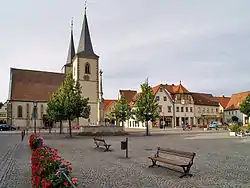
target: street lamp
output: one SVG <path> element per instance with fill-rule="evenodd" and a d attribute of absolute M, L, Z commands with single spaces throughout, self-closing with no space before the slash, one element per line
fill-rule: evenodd
<path fill-rule="evenodd" d="M 175 125 L 175 102 L 177 101 L 173 100 L 172 103 L 173 101 L 173 128 L 177 127 Z"/>
<path fill-rule="evenodd" d="M 34 101 L 33 104 L 33 112 L 34 126 L 34 132 L 36 135 L 36 126 L 37 112 L 37 101 Z"/>

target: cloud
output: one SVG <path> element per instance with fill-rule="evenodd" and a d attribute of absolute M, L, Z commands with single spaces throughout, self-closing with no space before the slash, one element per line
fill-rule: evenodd
<path fill-rule="evenodd" d="M 193 0 L 187 1 L 161 0 L 153 2 L 148 0 L 127 1 L 119 0 L 102 1 L 96 0 L 89 0 L 87 10 L 93 44 L 95 51 L 100 57 L 100 66 L 104 71 L 104 96 L 108 98 L 117 97 L 118 89 L 139 89 L 140 84 L 148 77 L 151 84 L 155 85 L 161 82 L 178 84 L 181 79 L 186 87 L 193 91 L 208 92 L 218 95 L 222 93 L 226 95 L 242 91 L 249 90 L 250 86 L 248 73 L 250 68 L 249 60 L 250 38 L 249 11 L 250 1 L 232 1 L 224 0 L 218 1 L 214 0 L 206 1 Z M 84 1 L 77 0 L 69 1 L 53 1 L 45 0 L 39 3 L 28 0 L 24 0 L 13 7 L 9 1 L 4 2 L 3 7 L 12 7 L 12 12 L 7 8 L 1 11 L 0 21 L 4 27 L 0 30 L 1 68 L 0 72 L 2 91 L 0 95 L 0 101 L 7 99 L 8 91 L 9 67 L 15 67 L 35 69 L 55 71 L 59 72 L 66 59 L 69 38 L 70 18 L 74 16 L 74 36 L 77 49 L 84 9 Z"/>

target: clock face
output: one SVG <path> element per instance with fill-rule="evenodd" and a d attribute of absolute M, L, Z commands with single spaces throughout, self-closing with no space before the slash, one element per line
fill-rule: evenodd
<path fill-rule="evenodd" d="M 89 80 L 89 76 L 88 75 L 84 75 L 84 80 L 88 81 Z"/>

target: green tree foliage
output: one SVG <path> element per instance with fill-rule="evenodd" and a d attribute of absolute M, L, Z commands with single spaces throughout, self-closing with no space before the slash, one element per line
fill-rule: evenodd
<path fill-rule="evenodd" d="M 250 96 L 247 96 L 245 100 L 244 100 L 240 106 L 240 112 L 241 112 L 249 117 L 250 117 Z"/>
<path fill-rule="evenodd" d="M 236 116 L 232 116 L 232 121 L 234 122 L 238 122 L 239 118 Z"/>
<path fill-rule="evenodd" d="M 73 80 L 72 69 L 67 75 L 61 86 L 49 102 L 48 108 L 47 111 L 49 115 L 50 118 L 56 121 L 59 120 L 68 120 L 69 124 L 69 133 L 72 138 L 72 134 L 71 121 L 77 118 L 81 117 L 85 118 L 89 118 L 90 112 L 90 107 L 88 104 L 88 98 L 85 98 L 81 96 L 81 88 L 79 82 L 75 82 L 74 78 Z"/>
<path fill-rule="evenodd" d="M 67 120 L 65 115 L 64 113 L 63 98 L 59 98 L 62 96 L 60 95 L 62 91 L 62 86 L 60 86 L 50 99 L 48 103 L 47 104 L 47 113 L 48 119 L 54 122 L 60 122 L 60 135 L 62 132 L 62 122 L 63 120 Z"/>
<path fill-rule="evenodd" d="M 147 133 L 145 134 L 149 135 L 148 121 L 154 122 L 159 116 L 159 111 L 158 104 L 155 100 L 155 96 L 151 87 L 147 84 L 149 83 L 145 83 L 141 85 L 141 91 L 142 91 L 136 100 L 136 108 L 134 112 L 135 113 L 135 117 L 137 121 L 145 122 L 146 123 Z"/>
<path fill-rule="evenodd" d="M 115 107 L 114 113 L 113 113 L 115 117 L 118 121 L 122 122 L 122 126 L 124 127 L 124 122 L 130 118 L 131 116 L 131 108 L 127 102 L 124 96 L 121 96 L 120 100 L 117 103 Z"/>

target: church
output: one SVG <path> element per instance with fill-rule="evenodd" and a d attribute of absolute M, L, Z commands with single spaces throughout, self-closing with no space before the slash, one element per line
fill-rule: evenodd
<path fill-rule="evenodd" d="M 43 127 L 43 119 L 46 114 L 47 103 L 52 95 L 62 83 L 71 68 L 73 71 L 73 78 L 80 83 L 82 90 L 82 96 L 89 98 L 89 104 L 91 108 L 89 119 L 80 118 L 72 122 L 72 125 L 79 125 L 83 126 L 88 125 L 103 125 L 104 121 L 104 110 L 102 84 L 102 72 L 99 68 L 99 56 L 94 52 L 91 39 L 86 12 L 86 7 L 85 9 L 84 17 L 77 53 L 75 50 L 73 35 L 73 23 L 71 26 L 70 40 L 67 60 L 62 69 L 62 73 L 41 71 L 29 70 L 12 68 L 10 69 L 9 92 L 7 108 L 7 123 L 24 128 L 32 128 L 34 124 L 32 117 L 34 106 L 37 110 L 37 114 L 36 123 L 37 127 Z"/>

